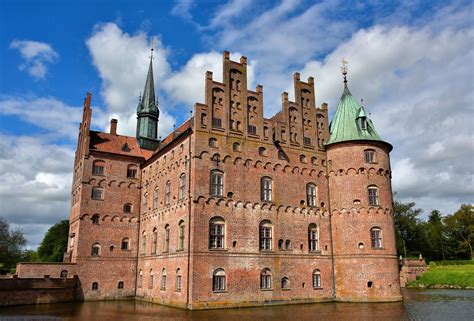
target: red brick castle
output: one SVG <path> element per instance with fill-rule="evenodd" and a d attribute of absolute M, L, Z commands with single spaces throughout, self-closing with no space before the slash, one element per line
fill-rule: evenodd
<path fill-rule="evenodd" d="M 144 92 L 137 109 L 137 137 L 117 135 L 117 120 L 112 119 L 109 134 L 90 130 L 92 112 L 90 94 L 85 98 L 74 167 L 68 249 L 63 263 L 18 264 L 18 278 L 44 276 L 61 277 L 79 276 L 81 295 L 85 300 L 135 298 L 190 309 L 197 309 L 327 301 L 401 301 L 392 211 L 391 173 L 389 153 L 393 147 L 380 138 L 365 111 L 354 99 L 347 86 L 345 65 L 343 93 L 333 119 L 328 126 L 328 105 L 315 106 L 314 78 L 302 81 L 298 72 L 294 74 L 294 101 L 289 101 L 287 92 L 282 94 L 282 110 L 268 120 L 263 114 L 263 87 L 258 85 L 254 91 L 247 88 L 247 58 L 241 57 L 239 62 L 231 61 L 228 52 L 223 53 L 223 83 L 214 81 L 212 72 L 207 72 L 205 77 L 205 103 L 195 103 L 193 116 L 161 141 L 157 138 L 159 113 L 155 98 L 152 60 L 150 64 Z"/>

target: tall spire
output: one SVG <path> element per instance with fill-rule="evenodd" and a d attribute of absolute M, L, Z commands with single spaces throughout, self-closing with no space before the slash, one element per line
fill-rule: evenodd
<path fill-rule="evenodd" d="M 154 84 L 153 67 L 153 49 L 152 47 L 150 57 L 149 55 L 150 61 L 147 76 L 143 93 L 140 98 L 137 108 L 137 126 L 136 137 L 141 147 L 147 149 L 154 150 L 158 146 L 157 135 L 159 112 L 158 105 L 156 101 Z"/>

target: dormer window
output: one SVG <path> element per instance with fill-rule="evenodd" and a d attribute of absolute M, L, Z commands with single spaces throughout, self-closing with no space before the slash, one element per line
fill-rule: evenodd
<path fill-rule="evenodd" d="M 130 149 L 127 143 L 125 143 L 122 148 L 122 151 L 125 152 L 130 152 Z"/>
<path fill-rule="evenodd" d="M 363 130 L 367 130 L 367 120 L 364 116 L 362 119 L 361 117 L 361 129 Z"/>

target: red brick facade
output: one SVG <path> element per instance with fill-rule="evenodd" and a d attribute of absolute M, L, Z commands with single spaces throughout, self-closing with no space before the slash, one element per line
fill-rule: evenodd
<path fill-rule="evenodd" d="M 211 72 L 206 73 L 205 104 L 195 104 L 193 117 L 162 141 L 159 148 L 152 153 L 140 148 L 134 138 L 116 135 L 116 121 L 108 134 L 90 131 L 90 94 L 86 99 L 76 155 L 68 250 L 64 261 L 74 263 L 74 273 L 79 276 L 85 299 L 131 297 L 191 309 L 341 300 L 354 301 L 391 301 L 401 300 L 392 215 L 391 175 L 388 146 L 380 142 L 359 142 L 324 145 L 329 137 L 327 104 L 316 107 L 313 77 L 304 83 L 297 72 L 294 76 L 295 102 L 289 101 L 287 92 L 282 94 L 282 110 L 270 119 L 263 117 L 263 87 L 259 85 L 254 91 L 247 89 L 247 60 L 243 56 L 238 63 L 231 60 L 225 51 L 223 83 L 213 81 Z M 377 203 L 369 206 L 368 187 L 377 187 Z M 364 153 L 368 149 L 375 151 L 376 162 L 365 164 Z M 130 179 L 130 169 L 137 169 L 136 176 Z M 123 239 L 128 239 L 128 248 L 122 249 Z M 20 278 L 27 271 L 22 267 Z M 122 281 L 124 289 L 117 289 Z"/>

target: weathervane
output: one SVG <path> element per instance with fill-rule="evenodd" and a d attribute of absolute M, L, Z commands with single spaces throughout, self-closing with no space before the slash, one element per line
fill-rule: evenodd
<path fill-rule="evenodd" d="M 342 62 L 341 71 L 344 78 L 344 83 L 347 83 L 347 76 L 346 78 L 348 69 L 347 67 L 348 61 L 346 61 L 343 57 Z"/>
<path fill-rule="evenodd" d="M 154 59 L 153 52 L 154 52 L 155 42 L 155 38 L 153 38 L 152 43 L 150 56 L 149 57 L 151 60 Z"/>

